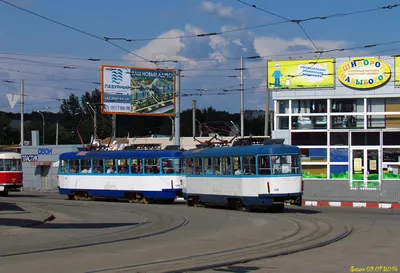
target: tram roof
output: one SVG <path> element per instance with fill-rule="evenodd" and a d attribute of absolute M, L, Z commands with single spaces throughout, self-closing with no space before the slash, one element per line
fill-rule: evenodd
<path fill-rule="evenodd" d="M 182 156 L 182 151 L 178 150 L 124 150 L 120 151 L 96 151 L 88 152 L 84 151 L 74 152 L 69 152 L 61 154 L 60 157 L 61 160 L 72 159 L 83 159 L 87 158 L 106 159 L 110 159 L 133 158 L 159 158 L 163 157 L 170 158 L 178 158 Z"/>
<path fill-rule="evenodd" d="M 204 157 L 227 156 L 247 156 L 263 154 L 269 155 L 268 154 L 274 155 L 279 154 L 300 154 L 300 150 L 297 146 L 289 145 L 256 145 L 252 146 L 241 146 L 225 147 L 203 148 L 196 149 L 185 151 L 181 157 Z"/>

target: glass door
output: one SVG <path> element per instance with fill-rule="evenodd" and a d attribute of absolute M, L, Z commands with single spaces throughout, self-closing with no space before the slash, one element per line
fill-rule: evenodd
<path fill-rule="evenodd" d="M 364 162 L 364 149 L 353 149 L 352 152 L 351 162 L 352 166 L 351 179 L 351 187 L 354 189 L 361 189 L 365 187 Z"/>
<path fill-rule="evenodd" d="M 366 180 L 366 185 L 368 189 L 378 189 L 380 184 L 380 150 L 378 149 L 367 149 L 365 150 L 366 154 L 366 161 L 367 159 L 366 166 L 366 176 L 365 174 Z"/>
<path fill-rule="evenodd" d="M 351 187 L 354 189 L 375 189 L 379 188 L 380 182 L 380 150 L 375 148 L 357 148 L 352 150 L 352 158 Z"/>

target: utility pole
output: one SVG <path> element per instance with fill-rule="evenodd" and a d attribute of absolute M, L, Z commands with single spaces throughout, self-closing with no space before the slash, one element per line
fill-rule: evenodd
<path fill-rule="evenodd" d="M 22 148 L 24 145 L 24 81 L 22 78 L 21 82 L 20 91 L 20 120 L 21 118 L 20 125 L 20 129 L 21 147 L 21 154 L 22 152 Z"/>
<path fill-rule="evenodd" d="M 177 69 L 176 71 L 177 75 L 177 85 L 175 94 L 176 98 L 176 109 L 174 126 L 175 130 L 174 138 L 175 142 L 175 145 L 178 145 L 180 148 L 180 112 L 181 90 L 181 69 Z"/>
<path fill-rule="evenodd" d="M 266 84 L 267 82 L 266 91 L 266 98 L 265 115 L 265 119 L 264 132 L 264 136 L 268 136 L 269 134 L 269 113 L 270 95 L 268 83 L 268 62 L 267 60 L 266 71 L 266 75 L 267 79 Z M 271 129 L 272 131 L 272 126 Z"/>
<path fill-rule="evenodd" d="M 113 114 L 112 117 L 112 139 L 115 140 L 116 138 L 116 114 Z"/>
<path fill-rule="evenodd" d="M 56 127 L 56 145 L 58 145 L 58 141 L 59 131 L 59 124 L 57 120 Z"/>
<path fill-rule="evenodd" d="M 241 58 L 240 76 L 240 83 L 241 101 L 241 108 L 240 112 L 241 116 L 241 137 L 244 137 L 244 91 L 243 74 L 243 69 L 244 71 L 243 64 L 243 58 Z"/>
<path fill-rule="evenodd" d="M 192 100 L 192 124 L 193 138 L 195 138 L 196 134 L 196 100 Z"/>

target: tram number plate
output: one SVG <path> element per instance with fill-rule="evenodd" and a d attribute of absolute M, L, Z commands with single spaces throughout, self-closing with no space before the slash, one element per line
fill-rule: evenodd
<path fill-rule="evenodd" d="M 4 186 L 0 186 L 0 191 L 4 191 Z"/>
<path fill-rule="evenodd" d="M 117 188 L 116 183 L 115 181 L 106 181 L 104 187 L 104 189 L 115 189 Z"/>

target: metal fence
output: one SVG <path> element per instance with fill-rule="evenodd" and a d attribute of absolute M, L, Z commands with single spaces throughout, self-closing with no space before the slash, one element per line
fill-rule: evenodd
<path fill-rule="evenodd" d="M 400 203 L 400 181 L 384 181 L 375 188 L 367 188 L 369 189 L 359 188 L 355 189 L 351 188 L 348 180 L 339 181 L 325 180 L 305 180 L 304 191 L 304 195 L 303 199 L 309 201 L 340 201 L 359 202 L 394 203 Z"/>
<path fill-rule="evenodd" d="M 312 201 L 334 201 L 365 202 L 390 203 L 400 203 L 400 181 L 383 181 L 376 189 L 372 188 L 366 189 L 360 188 L 356 189 L 352 189 L 348 180 L 339 180 L 335 181 L 331 180 L 305 180 L 303 200 Z M 58 192 L 57 187 L 58 183 L 57 179 L 51 178 L 46 181 L 40 179 L 24 180 L 24 186 L 23 191 L 50 192 Z"/>

